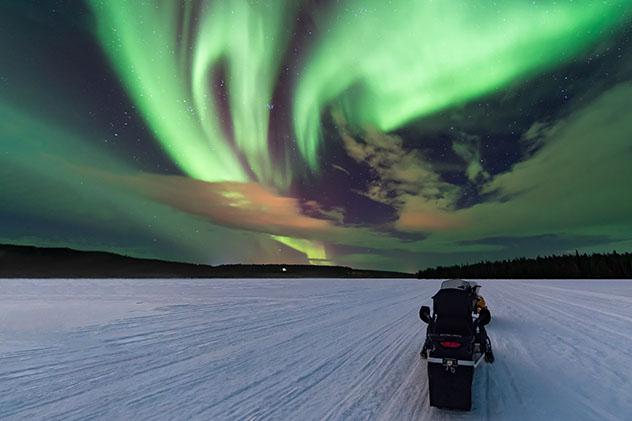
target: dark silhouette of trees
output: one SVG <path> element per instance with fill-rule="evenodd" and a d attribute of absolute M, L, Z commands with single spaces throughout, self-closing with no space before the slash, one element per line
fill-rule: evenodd
<path fill-rule="evenodd" d="M 81 251 L 64 248 L 43 248 L 28 246 L 0 245 L 0 278 L 213 278 L 413 278 L 415 274 L 384 271 L 356 269 L 344 266 L 293 265 L 276 264 L 233 264 L 217 266 L 136 258 L 105 252 Z"/>
<path fill-rule="evenodd" d="M 575 254 L 564 255 L 538 256 L 534 258 L 516 258 L 511 260 L 493 261 L 485 261 L 473 264 L 460 265 L 430 268 L 417 272 L 417 277 L 421 279 L 467 278 L 472 279 L 566 279 L 588 279 L 592 278 L 607 279 L 627 279 L 632 278 L 632 253 L 626 253 L 620 254 L 615 251 L 607 254 L 595 253 L 590 255 L 586 254 L 580 254 L 576 250 Z"/>

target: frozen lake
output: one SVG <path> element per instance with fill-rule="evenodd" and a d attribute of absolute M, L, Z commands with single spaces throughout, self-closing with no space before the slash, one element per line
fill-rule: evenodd
<path fill-rule="evenodd" d="M 408 280 L 258 280 L 0 280 L 0 419 L 214 419 L 344 420 L 365 419 L 403 420 L 416 419 L 632 419 L 632 281 L 480 281 L 493 318 L 488 330 L 494 346 L 496 363 L 479 367 L 475 380 L 472 412 L 463 414 L 428 407 L 425 362 L 418 357 L 426 326 L 417 318 L 420 305 L 427 304 L 441 282 Z"/>

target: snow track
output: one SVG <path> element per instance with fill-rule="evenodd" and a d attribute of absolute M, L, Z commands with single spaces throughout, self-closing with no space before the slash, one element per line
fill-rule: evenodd
<path fill-rule="evenodd" d="M 438 288 L 439 281 L 392 280 L 4 280 L 0 286 L 0 419 L 234 419 L 243 420 L 266 419 L 382 419 L 386 420 L 433 419 L 632 419 L 632 281 L 482 281 L 482 291 L 494 316 L 488 330 L 494 346 L 496 363 L 479 367 L 475 377 L 472 413 L 443 411 L 428 406 L 425 362 L 418 357 L 426 326 L 417 318 L 418 310 Z"/>

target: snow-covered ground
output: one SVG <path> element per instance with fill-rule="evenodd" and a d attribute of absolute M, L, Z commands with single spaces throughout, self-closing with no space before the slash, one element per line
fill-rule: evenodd
<path fill-rule="evenodd" d="M 482 291 L 494 316 L 488 330 L 495 348 L 496 363 L 479 367 L 475 379 L 472 413 L 447 412 L 427 406 L 426 363 L 418 358 L 425 327 L 418 318 L 419 305 L 427 304 L 440 283 L 435 281 L 395 280 L 0 280 L 0 419 L 177 419 L 240 420 L 269 419 L 292 420 L 325 419 L 353 420 L 467 419 L 632 419 L 632 281 L 483 281 Z"/>

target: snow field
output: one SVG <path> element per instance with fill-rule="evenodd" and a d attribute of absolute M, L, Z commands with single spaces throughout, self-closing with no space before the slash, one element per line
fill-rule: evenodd
<path fill-rule="evenodd" d="M 417 318 L 420 305 L 427 304 L 441 282 L 408 280 L 252 280 L 0 280 L 0 419 L 170 419 L 249 420 L 259 419 L 300 420 L 519 419 L 632 419 L 632 281 L 480 281 L 493 318 L 488 328 L 497 362 L 483 365 L 476 372 L 472 413 L 448 412 L 427 406 L 426 363 L 418 357 L 426 326 Z"/>

